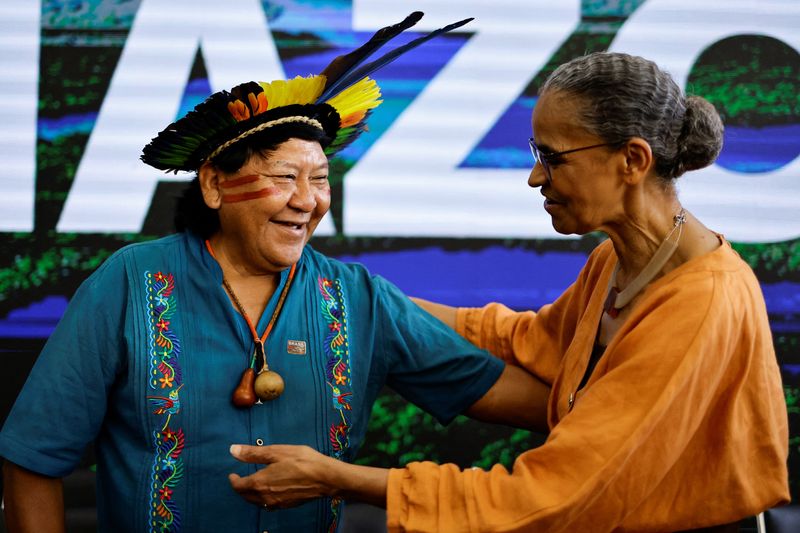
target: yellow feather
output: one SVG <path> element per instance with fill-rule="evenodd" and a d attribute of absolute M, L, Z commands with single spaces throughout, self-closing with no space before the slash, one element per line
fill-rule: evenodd
<path fill-rule="evenodd" d="M 335 108 L 342 119 L 342 123 L 346 122 L 345 118 L 354 115 L 362 117 L 367 111 L 376 107 L 382 102 L 380 90 L 376 82 L 369 78 L 366 78 L 356 83 L 325 102 Z"/>
<path fill-rule="evenodd" d="M 313 76 L 305 77 L 297 76 L 289 80 L 276 80 L 268 83 L 264 82 L 259 83 L 263 89 L 268 103 L 268 109 L 272 109 L 292 104 L 306 104 L 313 103 L 323 91 L 325 83 L 325 76 Z"/>

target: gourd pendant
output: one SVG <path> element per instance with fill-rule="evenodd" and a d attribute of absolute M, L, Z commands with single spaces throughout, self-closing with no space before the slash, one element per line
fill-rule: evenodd
<path fill-rule="evenodd" d="M 256 367 L 260 369 L 255 379 L 254 388 L 255 394 L 261 401 L 270 401 L 280 396 L 284 390 L 285 385 L 281 376 L 277 373 L 270 370 L 267 364 L 263 343 L 257 341 L 254 355 Z"/>
<path fill-rule="evenodd" d="M 235 406 L 241 408 L 248 408 L 252 406 L 256 403 L 256 397 L 254 389 L 255 373 L 252 368 L 247 368 L 243 373 L 239 383 L 232 396 L 232 401 Z"/>
<path fill-rule="evenodd" d="M 248 408 L 262 401 L 270 401 L 280 396 L 284 390 L 285 386 L 283 379 L 278 373 L 270 370 L 267 364 L 262 343 L 257 341 L 254 355 L 255 365 L 261 367 L 257 376 L 253 368 L 247 368 L 243 373 L 239 383 L 232 396 L 232 401 L 237 407 Z"/>
<path fill-rule="evenodd" d="M 266 401 L 272 400 L 280 396 L 284 390 L 285 385 L 281 376 L 277 373 L 270 370 L 265 366 L 255 379 L 254 388 L 256 396 L 261 400 Z"/>

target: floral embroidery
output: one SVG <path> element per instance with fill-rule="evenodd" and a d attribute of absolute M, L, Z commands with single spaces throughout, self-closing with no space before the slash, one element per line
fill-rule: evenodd
<path fill-rule="evenodd" d="M 175 333 L 170 327 L 170 319 L 175 312 L 174 281 L 172 274 L 145 272 L 148 318 L 149 388 L 157 391 L 163 395 L 146 396 L 153 408 L 153 414 L 160 416 L 164 424 L 153 432 L 153 442 L 155 454 L 152 469 L 148 515 L 149 532 L 175 532 L 180 530 L 181 521 L 180 510 L 172 499 L 174 488 L 182 480 L 184 468 L 181 456 L 184 446 L 184 434 L 182 428 L 176 428 L 170 424 L 173 416 L 181 411 L 179 392 L 184 385 L 178 359 L 181 350 L 179 341 Z"/>
<path fill-rule="evenodd" d="M 339 280 L 333 281 L 319 276 L 318 285 L 323 300 L 321 305 L 323 314 L 328 326 L 328 332 L 324 342 L 324 348 L 327 359 L 326 366 L 326 381 L 331 390 L 331 401 L 338 418 L 329 428 L 329 438 L 333 457 L 340 459 L 349 447 L 349 434 L 351 427 L 351 381 L 350 358 L 347 331 L 347 314 L 343 291 Z M 331 502 L 332 520 L 327 531 L 333 532 L 337 529 L 341 511 L 341 499 L 333 498 Z"/>

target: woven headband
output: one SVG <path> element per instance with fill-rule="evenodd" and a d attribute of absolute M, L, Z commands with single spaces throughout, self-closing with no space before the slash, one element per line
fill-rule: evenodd
<path fill-rule="evenodd" d="M 229 147 L 248 136 L 259 132 L 274 126 L 288 123 L 297 122 L 308 124 L 320 130 L 324 130 L 323 126 L 318 120 L 305 116 L 290 116 L 277 119 L 263 123 L 251 129 L 246 131 L 234 138 L 227 141 L 214 150 L 208 157 L 209 161 L 213 159 L 218 155 Z"/>

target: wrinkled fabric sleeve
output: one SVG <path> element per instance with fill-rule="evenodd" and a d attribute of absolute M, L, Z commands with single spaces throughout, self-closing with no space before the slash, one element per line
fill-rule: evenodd
<path fill-rule="evenodd" d="M 380 276 L 372 277 L 377 299 L 376 318 L 378 322 L 378 339 L 376 349 L 381 352 L 388 368 L 387 385 L 411 402 L 435 416 L 440 423 L 446 424 L 482 397 L 497 381 L 505 366 L 503 362 L 471 344 L 442 322 L 417 306 L 395 286 Z"/>
<path fill-rule="evenodd" d="M 587 303 L 582 296 L 584 286 L 594 277 L 599 276 L 603 265 L 602 256 L 608 254 L 595 252 L 582 270 L 577 280 L 553 303 L 542 306 L 538 311 L 514 311 L 499 303 L 491 303 L 481 308 L 458 308 L 456 316 L 456 331 L 477 346 L 485 349 L 509 364 L 523 367 L 545 383 L 552 384 L 559 369 L 565 351 L 574 335 L 577 322 Z"/>
<path fill-rule="evenodd" d="M 122 263 L 117 257 L 104 264 L 79 287 L 58 324 L 39 355 L 0 433 L 0 456 L 22 467 L 47 476 L 61 477 L 70 473 L 81 460 L 88 445 L 98 433 L 104 418 L 109 390 L 120 368 L 124 346 L 123 327 L 125 308 L 126 280 Z"/>
<path fill-rule="evenodd" d="M 610 531 L 630 511 L 637 508 L 655 489 L 687 447 L 717 394 L 719 384 L 730 364 L 731 348 L 737 326 L 732 303 L 714 290 L 714 280 L 709 275 L 695 280 L 679 295 L 666 293 L 649 308 L 632 316 L 606 351 L 607 371 L 590 384 L 572 411 L 556 425 L 545 444 L 518 457 L 511 472 L 498 465 L 488 471 L 473 469 L 462 471 L 452 465 L 437 466 L 431 463 L 413 463 L 404 469 L 391 470 L 388 489 L 388 522 L 390 531 L 456 531 L 473 532 L 550 531 Z"/>

